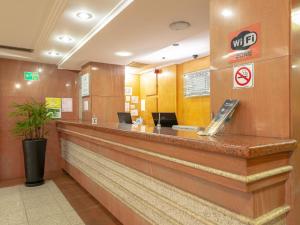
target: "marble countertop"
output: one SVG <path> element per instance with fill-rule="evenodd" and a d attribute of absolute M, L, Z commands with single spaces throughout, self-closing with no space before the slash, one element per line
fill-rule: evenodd
<path fill-rule="evenodd" d="M 296 148 L 297 144 L 296 140 L 261 137 L 223 134 L 212 137 L 204 136 L 200 136 L 194 131 L 175 130 L 171 128 L 165 128 L 157 129 L 156 127 L 141 125 L 137 125 L 113 123 L 106 123 L 94 125 L 88 122 L 78 121 L 73 121 L 57 120 L 57 126 L 60 130 L 64 129 L 63 125 L 68 125 L 96 130 L 103 132 L 126 136 L 155 142 L 169 144 L 201 150 L 231 155 L 235 157 L 247 158 L 251 158 L 279 153 L 292 151 Z"/>

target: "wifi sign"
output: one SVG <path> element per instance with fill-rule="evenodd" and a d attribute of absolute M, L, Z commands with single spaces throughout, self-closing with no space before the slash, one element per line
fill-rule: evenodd
<path fill-rule="evenodd" d="M 230 63 L 256 58 L 260 56 L 260 42 L 261 44 L 260 35 L 260 24 L 258 23 L 259 24 L 254 24 L 250 26 L 246 27 L 234 32 L 231 32 L 229 35 L 230 45 L 230 49 L 229 54 L 225 56 Z"/>
<path fill-rule="evenodd" d="M 232 50 L 245 50 L 252 46 L 253 45 L 257 42 L 257 34 L 256 32 L 244 31 L 243 31 L 236 37 L 231 41 L 231 46 Z"/>

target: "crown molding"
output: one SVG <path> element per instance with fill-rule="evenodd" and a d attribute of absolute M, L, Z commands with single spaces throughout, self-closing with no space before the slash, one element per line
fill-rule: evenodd
<path fill-rule="evenodd" d="M 70 0 L 53 0 L 54 3 L 53 4 L 49 14 L 44 25 L 38 38 L 35 44 L 34 48 L 35 52 L 38 52 L 45 44 L 48 40 L 56 25 L 58 21 L 58 20 L 64 11 L 69 1 Z"/>
<path fill-rule="evenodd" d="M 99 32 L 109 23 L 116 17 L 135 0 L 122 0 L 119 4 L 114 7 L 109 13 L 92 28 L 76 45 L 66 54 L 58 64 L 59 69 L 66 61 L 67 61 L 79 50 L 90 40 Z"/>

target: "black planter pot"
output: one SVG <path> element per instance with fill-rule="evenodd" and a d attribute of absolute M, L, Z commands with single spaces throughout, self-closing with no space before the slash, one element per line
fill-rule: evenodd
<path fill-rule="evenodd" d="M 25 169 L 26 182 L 25 185 L 29 187 L 38 186 L 43 184 L 44 182 L 44 175 L 45 157 L 47 141 L 47 139 L 30 139 L 26 140 L 23 140 L 24 163 Z"/>

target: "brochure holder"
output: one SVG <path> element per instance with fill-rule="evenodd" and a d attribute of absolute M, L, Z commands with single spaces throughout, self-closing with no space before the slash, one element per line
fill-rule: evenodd
<path fill-rule="evenodd" d="M 232 116 L 235 110 L 239 103 L 239 100 L 233 100 L 227 99 L 225 101 L 217 114 L 206 129 L 204 131 L 200 131 L 196 134 L 203 136 L 212 136 L 216 135 L 219 131 L 223 129 L 225 122 L 227 122 Z"/>

